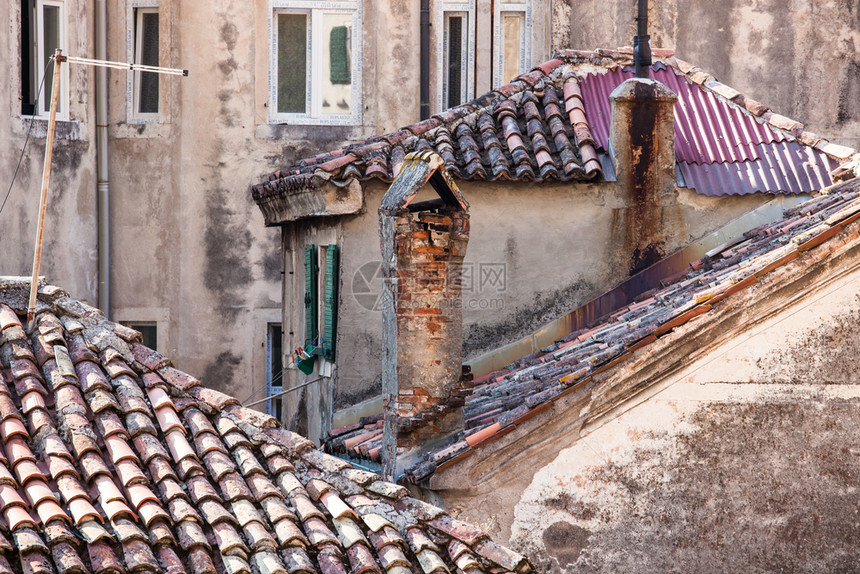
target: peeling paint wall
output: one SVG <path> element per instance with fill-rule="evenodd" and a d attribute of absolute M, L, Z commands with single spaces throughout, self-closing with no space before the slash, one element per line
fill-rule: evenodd
<path fill-rule="evenodd" d="M 57 122 L 44 234 L 43 257 L 40 273 L 84 300 L 95 303 L 97 286 L 96 267 L 97 243 L 95 177 L 94 99 L 91 95 L 95 76 L 85 68 L 70 68 L 69 119 Z M 3 203 L 21 154 L 28 130 L 31 130 L 29 142 L 7 202 L 0 216 L 0 253 L 2 260 L 0 274 L 30 276 L 32 272 L 33 254 L 46 143 L 47 119 L 32 120 L 21 116 L 21 68 L 19 43 L 21 32 L 21 2 L 0 3 L 0 21 L 5 23 L 0 32 L 0 45 L 4 45 L 5 64 L 0 71 L 0 82 L 5 88 L 0 94 L 0 132 L 3 144 L 0 148 L 0 173 L 3 181 L 0 202 Z M 68 0 L 65 7 L 67 20 L 79 22 L 80 27 L 70 28 L 66 40 L 67 52 L 92 58 L 94 49 L 89 33 L 93 26 L 93 13 L 88 1 Z"/>
<path fill-rule="evenodd" d="M 109 72 L 109 117 L 112 236 L 112 308 L 124 320 L 147 321 L 153 309 L 166 309 L 168 353 L 179 367 L 198 374 L 207 384 L 234 395 L 242 401 L 265 396 L 265 361 L 266 325 L 280 306 L 280 268 L 278 231 L 264 228 L 259 213 L 247 193 L 248 182 L 273 169 L 284 144 L 276 138 L 258 137 L 256 130 L 267 116 L 256 113 L 255 79 L 266 71 L 266 60 L 256 60 L 259 41 L 265 42 L 266 18 L 265 3 L 198 2 L 159 0 L 160 65 L 189 69 L 188 78 L 161 77 L 159 122 L 148 124 L 127 123 L 126 73 Z M 109 3 L 108 59 L 126 60 L 126 2 Z"/>
<path fill-rule="evenodd" d="M 859 555 L 856 543 L 856 502 L 860 472 L 859 416 L 860 392 L 855 369 L 860 353 L 855 335 L 860 324 L 857 253 L 850 260 L 832 263 L 820 280 L 804 280 L 788 289 L 774 290 L 766 305 L 777 312 L 759 318 L 764 309 L 752 305 L 755 294 L 733 304 L 749 304 L 749 310 L 740 310 L 747 322 L 737 334 L 722 337 L 644 392 L 579 428 L 564 427 L 564 421 L 545 421 L 555 431 L 536 439 L 528 455 L 499 450 L 495 455 L 518 460 L 474 483 L 466 476 L 456 476 L 456 484 L 473 485 L 437 493 L 448 507 L 465 506 L 462 518 L 486 526 L 495 537 L 534 558 L 545 572 L 761 571 L 850 572 Z M 570 407 L 570 418 L 589 417 L 587 401 Z M 686 337 L 682 332 L 672 339 L 679 345 Z M 628 367 L 625 376 L 636 376 Z"/>
<path fill-rule="evenodd" d="M 690 1 L 668 0 L 649 3 L 649 30 L 654 47 L 674 48 L 678 57 L 701 67 L 723 82 L 785 115 L 804 123 L 809 129 L 843 145 L 860 148 L 860 73 L 860 6 L 852 0 L 803 1 L 761 0 Z M 553 0 L 552 27 L 552 45 L 556 48 L 594 49 L 632 45 L 635 29 L 636 2 L 625 0 Z"/>

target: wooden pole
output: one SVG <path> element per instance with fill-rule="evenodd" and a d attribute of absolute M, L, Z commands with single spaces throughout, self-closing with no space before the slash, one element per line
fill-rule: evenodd
<path fill-rule="evenodd" d="M 50 110 L 46 141 L 46 147 L 43 171 L 38 223 L 37 224 L 37 234 L 34 253 L 33 270 L 28 308 L 27 327 L 28 332 L 32 332 L 34 320 L 37 294 L 39 269 L 40 267 L 45 216 L 46 212 L 47 194 L 50 178 L 54 134 L 60 82 L 62 54 L 60 49 L 56 49 L 54 57 L 54 64 Z"/>

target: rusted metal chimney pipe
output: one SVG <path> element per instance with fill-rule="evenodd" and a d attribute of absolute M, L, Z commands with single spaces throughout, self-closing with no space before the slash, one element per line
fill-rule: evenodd
<path fill-rule="evenodd" d="M 635 70 L 635 76 L 638 78 L 649 78 L 649 69 L 652 63 L 652 58 L 650 42 L 650 37 L 647 32 L 648 24 L 648 0 L 638 0 L 637 31 L 637 35 L 634 39 L 633 57 Z"/>

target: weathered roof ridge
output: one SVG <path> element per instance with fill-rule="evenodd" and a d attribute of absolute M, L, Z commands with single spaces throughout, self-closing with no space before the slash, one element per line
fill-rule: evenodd
<path fill-rule="evenodd" d="M 462 179 L 548 181 L 591 180 L 603 172 L 592 134 L 593 120 L 586 119 L 585 113 L 576 116 L 572 106 L 578 103 L 565 89 L 563 104 L 558 93 L 571 78 L 579 82 L 591 74 L 602 74 L 632 65 L 632 47 L 613 50 L 562 50 L 555 52 L 552 59 L 473 100 L 436 114 L 430 118 L 402 128 L 299 161 L 294 166 L 273 173 L 262 182 L 251 187 L 252 196 L 268 219 L 275 220 L 274 203 L 276 198 L 319 187 L 327 182 L 343 187 L 353 180 L 377 179 L 389 183 L 394 179 L 407 152 L 433 149 L 442 155 L 451 176 Z M 778 141 L 786 140 L 816 150 L 832 160 L 846 161 L 856 150 L 829 142 L 826 138 L 807 130 L 801 123 L 776 113 L 757 101 L 718 81 L 709 73 L 676 57 L 673 50 L 654 48 L 655 66 L 664 66 L 718 100 L 774 132 Z M 504 125 L 500 115 L 505 109 L 514 121 Z M 582 94 L 577 98 L 580 111 L 584 112 Z M 548 85 L 553 87 L 551 96 L 546 96 Z M 789 191 L 781 188 L 760 191 Z M 532 125 L 528 118 L 540 120 Z M 527 113 L 528 101 L 534 104 Z M 824 173 L 831 168 L 823 165 Z"/>
<path fill-rule="evenodd" d="M 413 497 L 403 488 L 318 450 L 309 440 L 283 428 L 273 417 L 241 405 L 238 399 L 205 386 L 196 378 L 175 368 L 169 359 L 142 344 L 139 332 L 106 319 L 99 310 L 74 299 L 57 286 L 43 285 L 39 288 L 34 329 L 26 333 L 20 318 L 26 315 L 29 278 L 0 278 L 0 574 L 120 574 L 126 572 L 225 574 L 369 573 L 408 574 L 415 572 L 532 572 L 527 558 L 493 542 L 485 532 Z"/>
<path fill-rule="evenodd" d="M 414 146 L 419 139 L 435 140 L 438 133 L 446 130 L 452 133 L 461 123 L 467 123 L 472 127 L 476 126 L 479 117 L 484 114 L 494 115 L 492 110 L 500 103 L 508 99 L 518 104 L 526 91 L 537 89 L 542 90 L 547 84 L 558 85 L 569 69 L 562 60 L 553 59 L 515 78 L 509 83 L 496 88 L 472 100 L 436 114 L 427 119 L 401 128 L 393 132 L 376 136 L 360 142 L 301 160 L 290 168 L 272 173 L 264 182 L 251 187 L 252 195 L 258 203 L 269 194 L 276 191 L 272 186 L 272 182 L 283 182 L 284 189 L 292 190 L 303 187 L 317 187 L 323 183 L 332 180 L 331 172 L 340 169 L 352 162 L 366 157 L 370 159 L 372 155 L 386 149 Z M 396 174 L 396 169 L 391 173 L 375 170 L 369 174 L 390 184 Z M 401 161 L 394 164 L 400 166 Z"/>

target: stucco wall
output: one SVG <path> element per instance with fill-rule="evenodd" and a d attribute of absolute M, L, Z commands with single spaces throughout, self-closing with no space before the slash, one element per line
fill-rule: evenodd
<path fill-rule="evenodd" d="M 45 225 L 41 274 L 49 277 L 54 284 L 62 285 L 77 297 L 94 303 L 96 295 L 96 215 L 94 139 L 91 120 L 94 114 L 94 100 L 91 96 L 94 76 L 86 68 L 70 68 L 71 88 L 68 99 L 70 103 L 68 119 L 57 122 Z M 30 139 L 14 184 L 0 218 L 0 274 L 30 276 L 32 272 L 33 254 L 46 143 L 47 119 L 37 119 L 32 122 Z M 0 93 L 0 171 L 3 181 L 0 205 L 6 196 L 30 126 L 30 119 L 21 117 L 20 2 L 0 3 L 0 42 L 4 47 L 6 64 L 0 70 L 0 82 L 5 88 Z M 76 0 L 66 2 L 67 19 L 79 22 L 81 27 L 68 30 L 67 46 L 78 55 L 92 57 L 93 49 L 88 32 L 93 25 L 90 3 Z"/>
<path fill-rule="evenodd" d="M 417 85 L 417 54 L 406 49 L 418 17 L 417 7 L 403 0 L 363 0 L 363 75 L 362 124 L 357 126 L 294 126 L 268 123 L 267 97 L 269 70 L 269 2 L 261 0 L 251 3 L 160 0 L 161 53 L 164 64 L 189 69 L 188 78 L 164 80 L 161 121 L 150 126 L 126 124 L 126 74 L 110 74 L 112 213 L 114 220 L 114 307 L 121 311 L 164 310 L 169 317 L 168 354 L 183 368 L 242 400 L 265 396 L 266 323 L 281 320 L 281 230 L 266 228 L 248 192 L 248 185 L 302 158 L 417 121 L 417 94 L 381 90 L 377 87 L 404 82 Z M 111 4 L 109 58 L 126 59 L 125 3 Z"/>
<path fill-rule="evenodd" d="M 860 6 L 851 0 L 807 1 L 759 0 L 732 0 L 710 1 L 663 0 L 650 3 L 649 24 L 652 46 L 674 48 L 678 57 L 701 67 L 725 83 L 782 114 L 802 122 L 807 128 L 843 145 L 860 148 L 860 73 Z M 628 0 L 553 0 L 552 45 L 556 48 L 588 49 L 632 45 L 635 30 L 636 3 Z"/>
<path fill-rule="evenodd" d="M 824 572 L 852 569 L 858 556 L 855 526 L 857 478 L 860 472 L 857 408 L 860 398 L 855 371 L 860 352 L 855 335 L 860 321 L 856 252 L 850 261 L 831 262 L 819 282 L 805 282 L 774 294 L 766 304 L 777 312 L 760 319 L 764 309 L 753 306 L 763 293 L 726 300 L 726 305 L 749 305 L 749 311 L 739 310 L 749 324 L 737 334 L 717 339 L 712 348 L 664 378 L 652 388 L 580 428 L 535 440 L 529 453 L 474 486 L 440 493 L 447 506 L 465 505 L 464 518 L 482 524 L 537 561 L 545 571 L 631 572 L 676 571 L 720 572 L 746 570 Z M 572 407 L 570 418 L 587 415 L 587 403 Z M 684 332 L 670 337 L 677 346 L 686 341 Z"/>
<path fill-rule="evenodd" d="M 536 185 L 527 183 L 502 185 L 460 181 L 458 185 L 470 203 L 471 231 L 464 267 L 463 303 L 464 333 L 464 358 L 470 358 L 520 338 L 626 279 L 627 268 L 611 266 L 612 234 L 620 219 L 619 212 L 627 206 L 611 184 Z M 337 380 L 335 384 L 335 406 L 336 410 L 379 395 L 381 391 L 381 313 L 377 299 L 381 291 L 380 252 L 377 211 L 387 185 L 374 181 L 366 184 L 364 211 L 360 215 L 340 217 L 338 236 L 342 241 Z M 678 195 L 679 217 L 670 224 L 680 227 L 679 243 L 686 245 L 767 200 L 763 195 L 718 198 L 706 197 L 681 188 Z M 682 245 L 666 246 L 669 252 Z"/>

